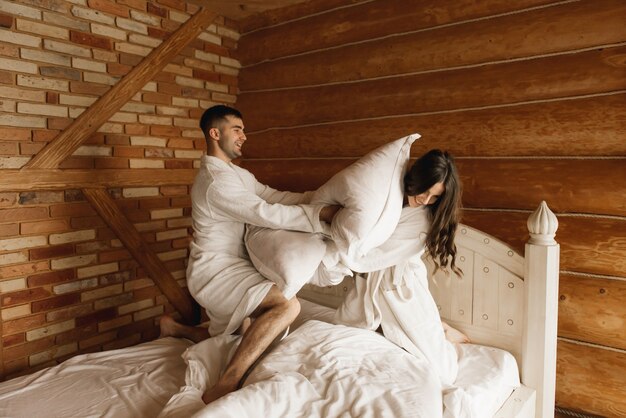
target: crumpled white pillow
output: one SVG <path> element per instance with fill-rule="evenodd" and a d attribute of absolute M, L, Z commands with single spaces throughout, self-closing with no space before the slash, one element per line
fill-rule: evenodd
<path fill-rule="evenodd" d="M 309 280 L 315 274 L 326 251 L 326 244 L 322 236 L 318 234 L 284 230 L 275 230 L 256 226 L 248 225 L 246 231 L 244 239 L 251 261 L 261 274 L 275 283 L 287 299 L 291 299 Z"/>
<path fill-rule="evenodd" d="M 404 193 L 402 180 L 410 155 L 410 148 L 413 142 L 419 138 L 420 134 L 412 134 L 386 144 L 372 151 L 348 167 L 336 174 L 313 194 L 311 204 L 339 205 L 344 206 L 335 217 L 331 225 L 331 237 L 335 245 L 328 246 L 320 234 L 281 230 L 275 230 L 248 225 L 244 239 L 251 261 L 261 274 L 275 283 L 287 299 L 292 298 L 308 281 L 318 285 L 332 285 L 341 282 L 344 276 L 351 273 L 349 260 L 361 259 L 369 250 L 378 246 L 387 240 L 395 229 L 400 218 Z"/>
<path fill-rule="evenodd" d="M 410 155 L 411 144 L 421 136 L 415 133 L 388 143 L 372 151 L 348 167 L 336 174 L 313 194 L 311 203 L 331 205 L 336 203 L 344 207 L 337 213 L 331 225 L 331 238 L 341 252 L 345 254 L 344 261 L 354 257 L 359 258 L 363 256 L 370 250 L 384 243 L 392 234 L 400 218 L 404 194 L 402 181 Z"/>

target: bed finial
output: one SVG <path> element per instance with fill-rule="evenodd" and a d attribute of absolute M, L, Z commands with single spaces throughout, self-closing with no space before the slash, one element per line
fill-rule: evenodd
<path fill-rule="evenodd" d="M 558 220 L 554 213 L 549 208 L 546 202 L 543 200 L 537 210 L 531 214 L 527 222 L 527 226 L 531 237 L 529 241 L 530 244 L 539 245 L 555 245 L 556 243 L 554 238 L 558 225 Z"/>

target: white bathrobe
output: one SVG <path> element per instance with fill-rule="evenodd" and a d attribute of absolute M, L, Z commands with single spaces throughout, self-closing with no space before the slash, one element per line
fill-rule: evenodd
<path fill-rule="evenodd" d="M 421 258 L 425 250 L 425 236 L 430 227 L 426 205 L 418 208 L 403 207 L 399 224 L 389 240 L 360 259 L 350 259 L 350 265 L 362 274 L 355 276 L 355 286 L 346 296 L 335 316 L 335 323 L 373 330 L 381 327 L 385 337 L 417 357 L 425 357 L 436 371 L 444 387 L 453 383 L 458 371 L 456 348 L 445 337 L 438 310 L 428 287 L 428 274 L 424 263 Z"/>
<path fill-rule="evenodd" d="M 243 240 L 245 223 L 275 229 L 287 229 L 308 232 L 328 232 L 328 225 L 319 221 L 320 205 L 306 205 L 308 194 L 281 192 L 259 183 L 249 171 L 211 156 L 203 156 L 200 168 L 191 191 L 194 239 L 190 247 L 190 254 L 187 272 L 187 283 L 191 294 L 206 310 L 210 319 L 209 332 L 212 336 L 234 332 L 245 318 L 257 308 L 274 283 L 261 276 L 251 263 L 247 254 Z"/>

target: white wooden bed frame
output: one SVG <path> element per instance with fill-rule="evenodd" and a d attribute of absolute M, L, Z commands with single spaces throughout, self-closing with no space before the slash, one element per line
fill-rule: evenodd
<path fill-rule="evenodd" d="M 558 223 L 556 216 L 551 212 L 546 203 L 542 202 L 538 209 L 530 216 L 527 223 L 530 239 L 525 246 L 525 257 L 521 256 L 508 246 L 489 235 L 465 225 L 460 225 L 455 239 L 458 250 L 457 258 L 458 264 L 464 272 L 463 276 L 447 275 L 441 271 L 429 278 L 431 291 L 444 320 L 468 335 L 472 342 L 504 349 L 514 354 L 520 368 L 522 386 L 514 391 L 496 414 L 494 418 L 545 418 L 554 416 L 559 263 L 559 246 L 554 238 Z M 338 286 L 323 288 L 307 285 L 298 295 L 310 301 L 336 308 L 352 285 L 352 281 L 348 279 Z M 432 272 L 432 261 L 425 261 Z"/>

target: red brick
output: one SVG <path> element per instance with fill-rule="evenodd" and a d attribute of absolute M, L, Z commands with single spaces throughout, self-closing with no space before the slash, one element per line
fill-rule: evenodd
<path fill-rule="evenodd" d="M 20 154 L 23 155 L 34 155 L 41 151 L 46 144 L 41 142 L 37 142 L 35 143 L 21 143 L 20 146 Z"/>
<path fill-rule="evenodd" d="M 152 2 L 148 2 L 147 5 L 147 12 L 161 17 L 167 17 L 167 9 L 164 8 L 157 5 Z"/>
<path fill-rule="evenodd" d="M 3 337 L 2 341 L 5 348 L 8 347 L 23 343 L 26 341 L 25 337 L 25 333 L 20 333 L 16 334 L 10 335 Z"/>
<path fill-rule="evenodd" d="M 150 219 L 150 213 L 144 210 L 126 210 L 128 211 L 124 211 L 125 216 L 132 222 L 142 222 L 149 221 Z"/>
<path fill-rule="evenodd" d="M 72 218 L 71 221 L 72 228 L 77 229 L 85 229 L 92 228 L 101 227 L 106 225 L 102 218 L 98 216 L 93 216 L 89 217 Z"/>
<path fill-rule="evenodd" d="M 70 91 L 74 93 L 85 94 L 89 94 L 102 95 L 107 92 L 110 88 L 110 86 L 106 86 L 98 84 L 88 82 L 84 82 L 72 81 L 70 84 Z"/>
<path fill-rule="evenodd" d="M 140 124 L 129 124 L 125 125 L 125 133 L 131 135 L 146 135 L 149 131 L 149 126 Z"/>
<path fill-rule="evenodd" d="M 34 288 L 34 287 L 48 285 L 61 283 L 69 281 L 75 279 L 75 269 L 67 269 L 65 270 L 55 271 L 51 272 L 28 277 L 27 282 L 29 287 Z"/>
<path fill-rule="evenodd" d="M 123 326 L 118 329 L 118 337 L 121 338 L 134 334 L 143 332 L 144 331 L 149 330 L 156 327 L 155 323 L 154 318 L 148 318 L 138 322 L 134 322 L 130 324 Z"/>
<path fill-rule="evenodd" d="M 188 194 L 188 190 L 187 186 L 162 186 L 160 189 L 161 194 L 165 196 L 186 195 Z"/>
<path fill-rule="evenodd" d="M 58 104 L 59 102 L 59 93 L 55 92 L 46 92 L 46 102 L 52 104 Z"/>
<path fill-rule="evenodd" d="M 14 18 L 10 15 L 8 15 L 4 13 L 0 13 L 0 27 L 7 28 L 11 28 L 13 25 Z"/>
<path fill-rule="evenodd" d="M 109 320 L 115 318 L 117 315 L 117 311 L 115 307 L 103 309 L 84 316 L 76 318 L 76 326 L 79 327 L 92 324 L 103 321 Z"/>
<path fill-rule="evenodd" d="M 0 155 L 7 156 L 14 156 L 19 154 L 19 148 L 18 143 L 12 142 L 0 142 Z"/>
<path fill-rule="evenodd" d="M 170 202 L 169 198 L 165 197 L 152 197 L 150 198 L 144 198 L 139 201 L 139 205 L 140 209 L 146 210 L 164 208 L 170 208 Z"/>
<path fill-rule="evenodd" d="M 191 206 L 191 198 L 188 194 L 187 196 L 172 197 L 171 200 L 171 206 L 173 207 L 177 207 L 190 208 Z"/>
<path fill-rule="evenodd" d="M 95 168 L 102 169 L 124 169 L 129 168 L 129 160 L 126 158 L 97 158 L 93 161 L 95 161 Z"/>
<path fill-rule="evenodd" d="M 176 31 L 181 25 L 181 23 L 177 22 L 167 19 L 163 19 L 161 25 L 164 30 L 172 32 Z"/>
<path fill-rule="evenodd" d="M 145 103 L 151 103 L 160 104 L 171 105 L 171 96 L 169 95 L 159 93 L 151 92 L 145 92 L 147 93 L 143 93 L 142 100 Z"/>
<path fill-rule="evenodd" d="M 31 137 L 31 131 L 28 129 L 17 128 L 5 127 L 0 127 L 0 140 L 28 141 Z"/>
<path fill-rule="evenodd" d="M 80 302 L 80 293 L 71 293 L 69 294 L 61 295 L 55 297 L 33 302 L 31 304 L 32 312 L 34 313 L 43 312 L 75 304 Z"/>
<path fill-rule="evenodd" d="M 196 109 L 191 109 L 189 113 L 190 118 L 197 119 L 195 120 L 200 120 L 201 117 L 204 112 L 204 109 L 198 108 Z"/>
<path fill-rule="evenodd" d="M 220 80 L 220 75 L 217 73 L 198 69 L 194 69 L 193 72 L 193 77 L 196 78 L 213 82 L 219 82 Z"/>
<path fill-rule="evenodd" d="M 32 131 L 33 141 L 35 141 L 48 142 L 52 140 L 58 135 L 60 131 L 56 130 L 34 130 Z"/>
<path fill-rule="evenodd" d="M 42 326 L 45 322 L 45 318 L 44 314 L 37 314 L 13 320 L 3 321 L 3 334 L 6 335 L 12 334 L 29 330 Z M 3 355 L 6 355 L 6 351 L 4 351 Z"/>
<path fill-rule="evenodd" d="M 228 48 L 209 42 L 204 42 L 202 48 L 205 52 L 207 52 L 217 54 L 223 56 L 229 56 L 229 52 Z"/>
<path fill-rule="evenodd" d="M 134 66 L 138 65 L 143 59 L 143 57 L 138 55 L 131 54 L 125 53 L 121 53 L 119 54 L 120 58 L 119 59 L 121 64 L 125 65 Z"/>
<path fill-rule="evenodd" d="M 17 193 L 13 192 L 0 192 L 0 207 L 6 207 L 13 206 L 16 204 L 17 200 Z"/>
<path fill-rule="evenodd" d="M 239 94 L 239 90 L 238 87 L 234 86 L 229 86 L 228 93 L 230 94 L 237 95 Z"/>
<path fill-rule="evenodd" d="M 108 145 L 128 145 L 130 144 L 130 140 L 128 135 L 118 134 L 107 134 L 104 138 L 104 142 Z"/>
<path fill-rule="evenodd" d="M 172 248 L 176 249 L 187 248 L 188 248 L 192 239 L 191 235 L 192 231 L 187 231 L 190 235 L 189 237 L 172 240 Z"/>
<path fill-rule="evenodd" d="M 142 158 L 144 155 L 144 149 L 139 147 L 125 146 L 115 146 L 113 154 L 115 157 L 121 157 Z"/>
<path fill-rule="evenodd" d="M 172 83 L 163 82 L 159 82 L 157 85 L 157 89 L 159 93 L 168 94 L 174 96 L 180 96 L 181 94 L 181 88 L 179 85 Z"/>
<path fill-rule="evenodd" d="M 37 300 L 43 299 L 47 297 L 51 296 L 50 290 L 41 287 L 36 288 L 27 289 L 14 292 L 6 293 L 1 298 L 2 302 L 2 306 L 9 306 L 31 302 Z M 5 333 L 8 333 L 5 328 Z M 8 322 L 4 322 L 5 324 Z"/>
<path fill-rule="evenodd" d="M 228 49 L 232 50 L 236 50 L 237 48 L 237 41 L 234 40 L 227 37 L 222 37 L 222 46 L 223 46 Z"/>
<path fill-rule="evenodd" d="M 105 240 L 118 239 L 117 235 L 111 230 L 107 228 L 99 228 L 97 231 L 97 239 L 101 240 Z"/>
<path fill-rule="evenodd" d="M 238 78 L 235 76 L 228 75 L 224 74 L 220 74 L 220 82 L 226 84 L 230 86 L 238 86 Z"/>
<path fill-rule="evenodd" d="M 84 142 L 84 144 L 97 145 L 101 145 L 105 143 L 105 135 L 106 134 L 97 132 L 91 135 L 90 135 L 88 139 Z"/>
<path fill-rule="evenodd" d="M 21 232 L 23 234 L 32 234 L 52 232 L 58 232 L 67 231 L 70 229 L 67 220 L 59 219 L 50 219 L 50 220 L 35 222 L 24 222 L 20 224 Z"/>
<path fill-rule="evenodd" d="M 21 207 L 23 208 L 7 209 L 0 209 L 0 219 L 4 222 L 9 222 L 42 219 L 48 218 L 48 208 L 44 207 Z"/>
<path fill-rule="evenodd" d="M 112 350 L 119 349 L 135 345 L 141 342 L 141 334 L 134 334 L 130 336 L 123 339 L 117 339 L 110 343 L 105 344 L 102 346 L 103 350 Z"/>
<path fill-rule="evenodd" d="M 74 43 L 76 43 L 88 46 L 107 50 L 112 51 L 113 49 L 111 40 L 106 38 L 90 34 L 70 30 L 70 40 Z"/>
<path fill-rule="evenodd" d="M 131 254 L 125 249 L 120 249 L 120 250 L 105 252 L 101 252 L 99 255 L 99 261 L 102 263 L 106 263 L 115 261 L 126 260 L 132 258 Z"/>
<path fill-rule="evenodd" d="M 106 13 L 112 14 L 123 17 L 129 17 L 129 8 L 115 3 L 110 1 L 104 0 L 88 0 L 88 4 L 90 8 L 96 9 Z"/>
<path fill-rule="evenodd" d="M 54 337 L 46 337 L 32 342 L 28 342 L 24 344 L 17 346 L 9 348 L 5 348 L 3 351 L 3 357 L 5 361 L 14 360 L 19 358 L 24 357 L 37 352 L 40 352 L 53 346 L 54 344 Z"/>
<path fill-rule="evenodd" d="M 95 167 L 95 163 L 94 158 L 86 157 L 69 157 L 62 162 L 59 166 L 59 168 L 66 169 L 87 169 Z"/>
<path fill-rule="evenodd" d="M 118 0 L 119 3 L 122 4 L 126 5 L 130 7 L 138 10 L 145 11 L 146 9 L 146 1 L 144 0 Z"/>
<path fill-rule="evenodd" d="M 118 63 L 107 63 L 107 71 L 109 75 L 118 76 L 123 76 L 127 74 L 132 68 L 131 66 Z"/>
<path fill-rule="evenodd" d="M 177 127 L 171 126 L 159 125 L 155 125 L 150 127 L 150 131 L 152 135 L 157 136 L 166 136 L 179 137 L 181 134 L 181 129 Z"/>
<path fill-rule="evenodd" d="M 0 224 L 0 237 L 8 237 L 15 236 L 19 235 L 19 225 L 17 224 Z"/>
<path fill-rule="evenodd" d="M 34 263 L 26 263 L 17 265 L 13 265 L 5 267 L 0 267 L 0 277 L 7 278 L 22 276 L 38 272 L 45 271 L 49 270 L 49 261 L 41 261 Z"/>
<path fill-rule="evenodd" d="M 5 84 L 10 84 L 10 85 L 14 84 L 15 78 L 14 74 L 10 72 L 6 71 L 0 71 L 0 83 Z"/>
<path fill-rule="evenodd" d="M 56 335 L 55 338 L 55 345 L 61 345 L 73 342 L 92 337 L 98 334 L 97 324 L 90 324 L 82 327 L 78 327 Z"/>
<path fill-rule="evenodd" d="M 190 97 L 200 99 L 211 100 L 211 90 L 193 88 L 191 87 L 183 87 L 181 93 L 182 97 Z M 194 118 L 194 110 L 190 110 L 190 117 Z M 203 112 L 202 109 L 198 109 L 198 112 L 200 112 L 199 118 Z"/>
<path fill-rule="evenodd" d="M 194 145 L 193 140 L 187 139 L 177 138 L 173 138 L 168 141 L 167 147 L 169 148 L 186 149 L 193 149 Z"/>
<path fill-rule="evenodd" d="M 50 246 L 45 248 L 33 249 L 29 251 L 30 255 L 30 260 L 36 260 L 56 258 L 75 254 L 74 247 L 72 244 L 63 244 L 65 245 Z"/>
<path fill-rule="evenodd" d="M 168 271 L 174 271 L 183 270 L 186 268 L 185 261 L 186 263 L 186 258 L 182 259 L 180 259 L 168 261 L 164 263 Z"/>
<path fill-rule="evenodd" d="M 49 129 L 63 130 L 69 126 L 73 121 L 73 119 L 67 118 L 48 118 L 47 121 L 47 125 Z"/>
<path fill-rule="evenodd" d="M 16 57 L 15 58 L 19 57 L 19 47 L 16 45 L 12 45 L 4 43 L 0 43 L 0 55 L 12 57 Z"/>
<path fill-rule="evenodd" d="M 93 303 L 87 303 L 80 305 L 72 306 L 67 308 L 55 310 L 46 314 L 46 317 L 49 322 L 62 321 L 78 317 L 93 312 Z"/>
<path fill-rule="evenodd" d="M 69 216 L 75 217 L 86 216 L 92 216 L 96 214 L 96 213 L 90 205 L 89 203 L 83 202 L 76 202 L 72 203 L 68 203 L 53 205 L 50 206 L 50 214 L 52 218 L 62 217 Z"/>

